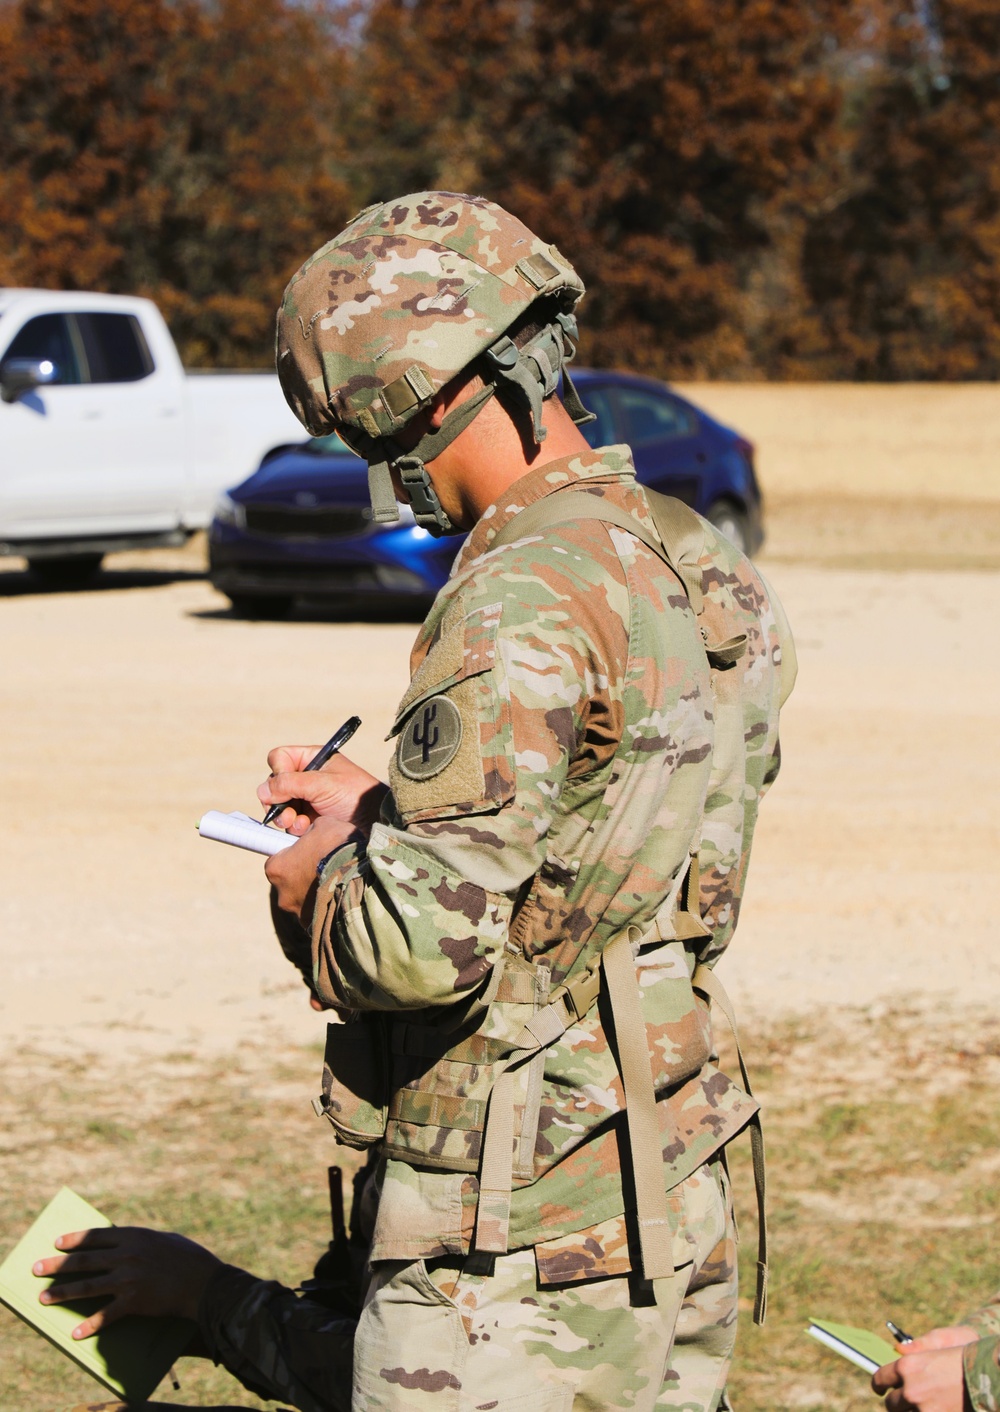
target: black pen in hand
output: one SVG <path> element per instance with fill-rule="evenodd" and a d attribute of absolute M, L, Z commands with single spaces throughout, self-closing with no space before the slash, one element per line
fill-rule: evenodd
<path fill-rule="evenodd" d="M 886 1326 L 893 1336 L 897 1344 L 904 1345 L 914 1342 L 913 1336 L 906 1333 L 897 1325 L 891 1320 L 886 1319 Z"/>
<path fill-rule="evenodd" d="M 320 749 L 305 768 L 309 772 L 318 770 L 346 745 L 361 724 L 361 719 L 353 715 Z M 264 825 L 270 824 L 287 808 L 294 807 L 303 801 L 289 800 L 270 806 L 262 821 Z"/>

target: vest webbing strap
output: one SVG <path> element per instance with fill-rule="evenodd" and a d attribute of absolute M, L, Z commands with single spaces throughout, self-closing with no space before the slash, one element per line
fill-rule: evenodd
<path fill-rule="evenodd" d="M 574 1018 L 561 997 L 535 1012 L 512 1043 L 513 1053 L 504 1060 L 491 1090 L 484 1128 L 479 1180 L 480 1187 L 473 1244 L 475 1252 L 507 1253 L 514 1164 L 514 1119 L 517 1076 L 513 1067 L 559 1039 Z"/>
<path fill-rule="evenodd" d="M 491 1090 L 480 1171 L 474 1246 L 475 1250 L 490 1253 L 505 1253 L 509 1247 L 509 1225 L 513 1178 L 515 1074 L 506 1066 L 496 1079 Z"/>
<path fill-rule="evenodd" d="M 768 1276 L 766 1209 L 765 1158 L 762 1127 L 759 1112 L 750 1120 L 749 1129 L 758 1218 L 758 1242 L 755 1301 L 753 1318 L 755 1324 L 763 1324 L 766 1315 Z M 752 1097 L 752 1090 L 740 1043 L 733 1007 L 721 982 L 710 967 L 698 964 L 692 978 L 692 988 L 700 992 L 721 1010 L 732 1032 L 745 1091 Z"/>
<path fill-rule="evenodd" d="M 583 520 L 598 520 L 616 525 L 639 539 L 670 566 L 682 581 L 696 616 L 703 610 L 703 595 L 697 557 L 703 534 L 698 516 L 680 501 L 646 489 L 646 496 L 659 539 L 628 512 L 604 498 L 583 491 L 565 490 L 554 492 L 515 514 L 492 540 L 488 552 L 527 537 L 533 536 L 557 524 Z"/>
<path fill-rule="evenodd" d="M 672 1233 L 663 1172 L 662 1140 L 649 1052 L 631 941 L 641 939 L 638 927 L 615 937 L 601 952 L 601 967 L 613 1015 L 620 1072 L 624 1089 L 643 1274 L 653 1282 L 655 1296 L 665 1318 L 676 1301 L 671 1282 L 674 1276 Z M 499 1254 L 508 1249 L 510 1207 L 513 1178 L 515 1072 L 510 1066 L 524 1056 L 557 1040 L 574 1018 L 568 1007 L 555 1001 L 536 1012 L 515 1041 L 519 1052 L 508 1061 L 493 1085 L 484 1137 L 474 1249 Z"/>
<path fill-rule="evenodd" d="M 629 932 L 619 934 L 602 951 L 603 971 L 612 1012 L 620 1073 L 624 1090 L 643 1274 L 649 1280 L 674 1277 L 672 1234 L 664 1178 L 663 1147 L 645 1023 L 641 1006 L 637 974 L 631 945 L 632 933 L 638 940 L 639 928 L 630 928 Z"/>

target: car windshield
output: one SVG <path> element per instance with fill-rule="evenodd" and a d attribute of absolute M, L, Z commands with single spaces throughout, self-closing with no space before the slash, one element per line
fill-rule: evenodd
<path fill-rule="evenodd" d="M 313 438 L 306 444 L 306 449 L 313 453 L 322 455 L 339 454 L 343 455 L 351 454 L 349 449 L 336 433 Z"/>
<path fill-rule="evenodd" d="M 616 433 L 611 408 L 611 404 L 607 391 L 598 387 L 584 387 L 580 393 L 581 399 L 587 410 L 595 414 L 596 420 L 584 424 L 579 428 L 592 449 L 612 444 L 619 440 Z"/>

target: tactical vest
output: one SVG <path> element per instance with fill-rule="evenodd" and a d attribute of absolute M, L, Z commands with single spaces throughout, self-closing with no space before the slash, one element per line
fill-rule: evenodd
<path fill-rule="evenodd" d="M 598 999 L 605 992 L 616 1042 L 604 1045 L 609 1082 L 619 1077 L 624 1091 L 643 1273 L 657 1287 L 675 1273 L 663 1172 L 663 1138 L 656 1102 L 708 1066 L 714 1050 L 708 1001 L 715 999 L 732 1024 L 731 1008 L 711 970 L 714 934 L 701 917 L 698 843 L 670 884 L 665 898 L 647 931 L 632 926 L 587 958 L 554 990 L 544 955 L 532 964 L 510 947 L 493 970 L 487 990 L 462 1009 L 401 1019 L 374 1013 L 329 1026 L 322 1096 L 314 1106 L 332 1122 L 340 1141 L 359 1148 L 382 1141 L 384 1155 L 418 1166 L 478 1174 L 480 1187 L 473 1249 L 488 1254 L 506 1252 L 512 1189 L 534 1180 L 553 1160 L 535 1150 L 540 1101 L 547 1063 L 558 1070 L 559 1039 L 573 1026 L 599 1028 Z M 743 716 L 725 683 L 747 649 L 745 632 L 713 638 L 704 623 L 703 568 L 708 526 L 681 502 L 645 491 L 659 539 L 626 511 L 592 494 L 566 489 L 551 494 L 515 515 L 494 538 L 491 550 L 562 523 L 593 519 L 624 528 L 664 560 L 683 585 L 701 631 L 711 676 L 716 731 L 710 789 L 717 789 L 727 770 L 741 774 L 746 751 Z M 762 1323 L 766 1297 L 766 1236 L 763 1219 L 763 1145 L 758 1121 L 750 1125 L 761 1224 L 755 1321 Z M 783 646 L 781 701 L 794 678 L 794 654 L 787 628 L 775 604 Z M 647 1027 L 673 1025 L 669 1055 L 647 1043 Z"/>

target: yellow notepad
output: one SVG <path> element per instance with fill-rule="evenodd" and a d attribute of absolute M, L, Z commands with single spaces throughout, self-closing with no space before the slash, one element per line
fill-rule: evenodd
<path fill-rule="evenodd" d="M 894 1360 L 900 1356 L 896 1349 L 879 1336 L 867 1331 L 821 1319 L 812 1319 L 806 1332 L 825 1346 L 869 1373 L 873 1373 L 880 1367 Z"/>
<path fill-rule="evenodd" d="M 88 1340 L 73 1341 L 71 1330 L 105 1301 L 99 1298 L 82 1299 L 72 1304 L 43 1305 L 38 1302 L 39 1293 L 56 1281 L 32 1275 L 32 1266 L 37 1260 L 57 1253 L 54 1242 L 58 1236 L 85 1229 L 110 1226 L 112 1222 L 65 1186 L 52 1200 L 0 1267 L 0 1300 L 111 1391 L 128 1400 L 143 1401 L 148 1398 L 190 1341 L 196 1326 L 187 1319 L 128 1316 Z"/>

